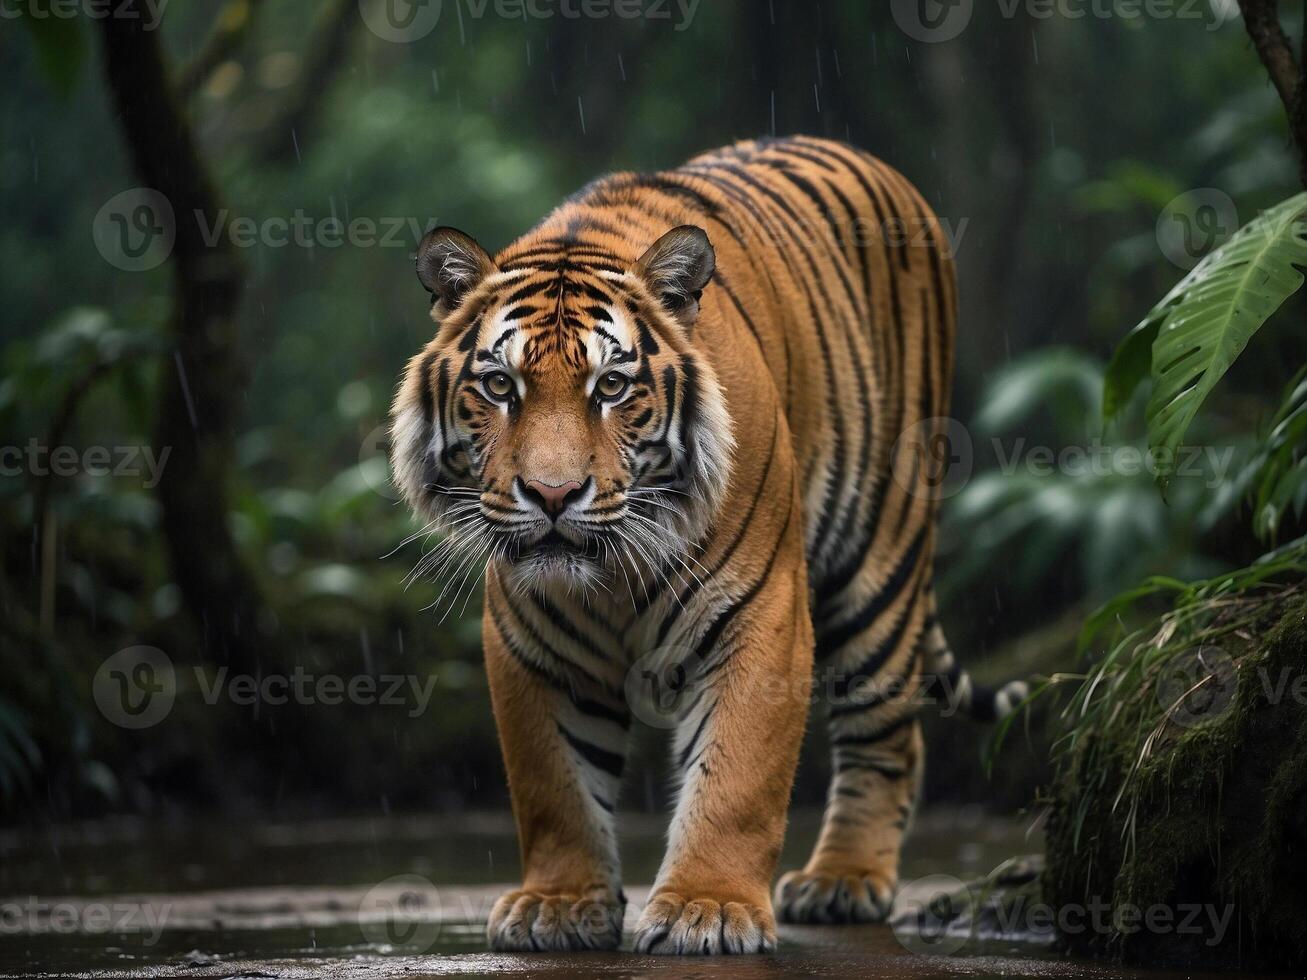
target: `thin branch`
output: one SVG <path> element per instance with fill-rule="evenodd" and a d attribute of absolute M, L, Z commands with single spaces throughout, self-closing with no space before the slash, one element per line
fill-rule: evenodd
<path fill-rule="evenodd" d="M 1277 0 L 1239 0 L 1246 30 L 1287 111 L 1292 112 L 1299 79 L 1299 72 L 1292 48 L 1279 20 Z"/>
<path fill-rule="evenodd" d="M 188 101 L 207 82 L 219 65 L 230 59 L 248 34 L 256 13 L 261 7 L 261 0 L 230 0 L 220 10 L 213 30 L 198 54 L 179 71 L 175 87 L 178 99 L 183 102 Z"/>
<path fill-rule="evenodd" d="M 1238 0 L 1247 32 L 1284 106 L 1292 139 L 1299 155 L 1299 169 L 1300 183 L 1307 189 L 1307 82 L 1279 19 L 1277 0 Z M 1304 60 L 1307 60 L 1307 35 L 1304 39 Z"/>
<path fill-rule="evenodd" d="M 32 475 L 33 516 L 36 523 L 37 540 L 41 546 L 39 621 L 42 634 L 48 637 L 53 635 L 54 592 L 56 551 L 54 545 L 53 521 L 51 501 L 55 470 L 52 466 Z M 98 358 L 70 384 L 59 404 L 43 444 L 51 452 L 64 444 L 65 437 L 82 400 L 110 371 L 152 351 L 129 351 L 115 358 Z"/>
<path fill-rule="evenodd" d="M 312 125 L 334 74 L 344 61 L 348 43 L 359 17 L 357 0 L 331 0 L 324 4 L 316 27 L 306 46 L 300 76 L 287 101 L 262 128 L 263 133 L 256 156 L 266 161 L 285 160 L 298 153 L 305 140 L 305 133 Z"/>

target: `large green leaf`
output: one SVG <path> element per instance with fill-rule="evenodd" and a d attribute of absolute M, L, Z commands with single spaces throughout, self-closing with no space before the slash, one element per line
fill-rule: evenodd
<path fill-rule="evenodd" d="M 1121 414 L 1137 387 L 1149 376 L 1152 360 L 1152 347 L 1161 324 L 1161 316 L 1151 315 L 1136 326 L 1116 348 L 1104 376 L 1102 400 L 1102 413 L 1105 424 L 1112 422 Z"/>
<path fill-rule="evenodd" d="M 1307 193 L 1295 196 L 1260 215 L 1205 258 L 1154 307 L 1118 348 L 1104 380 L 1104 413 L 1108 421 L 1121 410 L 1132 392 L 1145 375 L 1151 375 L 1154 387 L 1146 410 L 1150 445 L 1157 459 L 1159 480 L 1165 485 L 1186 431 L 1204 400 L 1260 327 L 1304 283 L 1301 268 L 1307 265 Z"/>

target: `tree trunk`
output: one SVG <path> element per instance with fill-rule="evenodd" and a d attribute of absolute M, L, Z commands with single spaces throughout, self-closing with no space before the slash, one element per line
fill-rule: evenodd
<path fill-rule="evenodd" d="M 244 378 L 239 362 L 235 316 L 242 287 L 242 270 L 229 240 L 206 243 L 201 229 L 214 227 L 220 209 L 216 192 L 198 154 L 191 130 L 177 103 L 160 48 L 159 32 L 145 30 L 142 16 L 117 16 L 100 19 L 105 70 L 138 178 L 171 202 L 177 232 L 172 252 L 173 306 L 169 327 L 172 351 L 163 358 L 156 435 L 159 448 L 171 451 L 157 489 L 173 573 L 187 607 L 200 625 L 205 656 L 253 671 L 259 662 L 258 618 L 263 605 L 256 582 L 241 561 L 227 523 L 227 482 L 231 471 L 233 429 Z"/>

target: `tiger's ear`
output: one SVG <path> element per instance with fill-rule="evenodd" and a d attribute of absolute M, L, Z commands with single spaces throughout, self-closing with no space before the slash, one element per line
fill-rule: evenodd
<path fill-rule="evenodd" d="M 454 228 L 441 226 L 427 232 L 418 247 L 415 259 L 418 278 L 435 301 L 443 301 L 446 309 L 453 309 L 462 297 L 496 269 L 494 262 L 482 247 L 470 236 Z"/>
<path fill-rule="evenodd" d="M 701 292 L 710 280 L 715 268 L 715 252 L 705 231 L 694 225 L 681 225 L 662 235 L 635 263 L 633 271 L 640 275 L 669 312 L 686 327 L 692 325 L 697 315 Z"/>

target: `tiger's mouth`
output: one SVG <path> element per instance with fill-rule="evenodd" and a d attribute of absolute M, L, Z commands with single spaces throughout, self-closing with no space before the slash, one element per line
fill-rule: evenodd
<path fill-rule="evenodd" d="M 578 559 L 588 557 L 587 553 L 589 549 L 584 542 L 574 541 L 565 536 L 556 528 L 552 528 L 543 535 L 533 541 L 523 541 L 515 543 L 509 554 L 510 559 L 515 561 L 534 558 L 541 559 Z"/>

